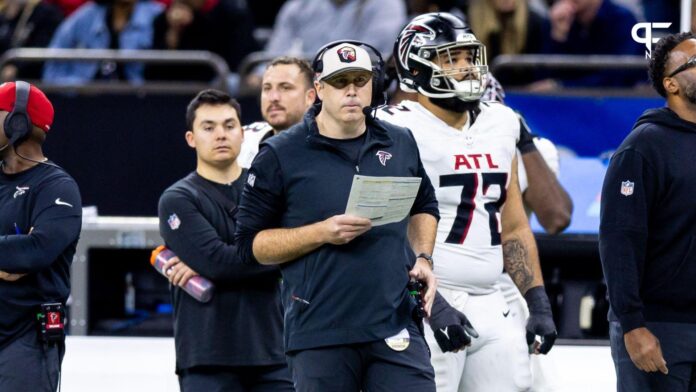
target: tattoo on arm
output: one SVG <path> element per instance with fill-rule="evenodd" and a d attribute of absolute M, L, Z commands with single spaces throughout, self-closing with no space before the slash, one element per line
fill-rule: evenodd
<path fill-rule="evenodd" d="M 504 265 L 506 270 L 521 292 L 523 294 L 531 287 L 534 279 L 534 274 L 528 262 L 528 252 L 524 244 L 518 238 L 514 238 L 502 243 Z"/>

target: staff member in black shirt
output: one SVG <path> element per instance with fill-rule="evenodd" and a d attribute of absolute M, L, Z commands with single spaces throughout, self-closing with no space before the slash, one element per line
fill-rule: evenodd
<path fill-rule="evenodd" d="M 654 89 L 667 100 L 667 107 L 645 111 L 611 159 L 603 185 L 600 227 L 600 255 L 608 288 L 611 349 L 616 370 L 618 391 L 658 391 L 681 392 L 694 391 L 696 387 L 696 237 L 696 165 L 693 160 L 696 149 L 696 36 L 692 32 L 663 37 L 655 46 L 650 63 L 649 72 Z"/>
<path fill-rule="evenodd" d="M 196 150 L 197 160 L 196 170 L 167 189 L 159 200 L 160 232 L 166 244 L 178 257 L 171 259 L 165 267 L 174 288 L 176 367 L 182 391 L 293 391 L 290 373 L 286 364 L 281 337 L 283 328 L 279 292 L 279 270 L 275 267 L 243 265 L 239 260 L 233 238 L 235 227 L 234 213 L 247 173 L 236 163 L 243 137 L 239 104 L 227 94 L 216 90 L 205 90 L 198 94 L 188 106 L 186 116 L 188 130 L 185 135 L 188 145 Z M 181 289 L 191 277 L 199 274 L 217 285 L 209 303 L 200 303 Z"/>
<path fill-rule="evenodd" d="M 0 391 L 55 391 L 58 385 L 60 369 L 65 349 L 64 342 L 62 309 L 70 292 L 70 264 L 74 255 L 81 228 L 81 199 L 77 184 L 67 173 L 43 156 L 42 146 L 54 117 L 53 106 L 42 91 L 24 81 L 0 85 L 0 156 L 2 160 L 0 174 Z M 37 316 L 52 326 L 50 334 L 39 334 L 37 326 Z"/>

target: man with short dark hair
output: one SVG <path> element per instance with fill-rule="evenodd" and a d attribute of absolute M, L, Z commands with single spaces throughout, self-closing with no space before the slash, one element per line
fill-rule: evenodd
<path fill-rule="evenodd" d="M 285 348 L 297 391 L 357 391 L 361 390 L 435 392 L 434 377 L 425 341 L 412 317 L 408 286 L 409 279 L 422 280 L 428 287 L 423 296 L 426 313 L 430 309 L 436 286 L 429 259 L 434 243 L 438 212 L 433 190 L 423 168 L 413 136 L 406 129 L 390 125 L 365 114 L 372 101 L 373 66 L 364 45 L 336 43 L 317 54 L 315 87 L 322 103 L 310 109 L 302 122 L 263 143 L 250 169 L 239 211 L 237 237 L 242 258 L 249 263 L 280 264 L 284 280 L 282 291 L 285 313 Z M 344 213 L 355 174 L 383 177 L 420 177 L 421 183 L 409 216 L 398 222 L 373 227 L 370 219 Z"/>
<path fill-rule="evenodd" d="M 313 84 L 314 73 L 308 61 L 295 57 L 282 56 L 270 61 L 263 75 L 260 101 L 262 116 L 265 121 L 257 122 L 244 126 L 244 140 L 238 161 L 242 167 L 248 168 L 256 154 L 260 143 L 268 138 L 281 132 L 300 122 L 304 114 L 315 101 L 316 95 Z"/>
<path fill-rule="evenodd" d="M 64 307 L 70 292 L 70 268 L 80 233 L 82 211 L 80 194 L 77 184 L 64 170 L 48 160 L 43 154 L 42 146 L 54 119 L 54 110 L 51 103 L 41 90 L 24 82 L 0 84 L 0 160 L 0 308 L 0 391 L 55 391 L 58 386 L 62 361 L 65 351 L 63 327 L 64 323 Z M 42 334 L 38 323 L 45 322 Z"/>
<path fill-rule="evenodd" d="M 692 32 L 663 37 L 653 49 L 648 72 L 655 90 L 667 100 L 667 107 L 648 110 L 638 119 L 633 129 L 612 157 L 603 185 L 600 224 L 600 255 L 608 288 L 611 349 L 616 371 L 618 391 L 659 391 L 680 392 L 693 391 L 696 386 L 696 300 L 696 196 L 696 167 L 692 158 L 696 147 L 696 36 Z"/>
<path fill-rule="evenodd" d="M 175 321 L 176 369 L 182 391 L 197 391 L 220 390 L 236 392 L 294 391 L 282 348 L 282 323 L 279 290 L 279 274 L 277 268 L 257 265 L 243 265 L 238 258 L 233 236 L 236 226 L 234 214 L 247 173 L 236 162 L 243 136 L 240 121 L 240 105 L 227 94 L 216 90 L 204 90 L 193 99 L 187 109 L 186 118 L 188 130 L 185 135 L 188 145 L 196 150 L 197 166 L 195 171 L 173 185 L 164 192 L 159 202 L 160 232 L 168 248 L 176 254 L 164 267 L 174 288 L 173 295 Z M 199 274 L 216 284 L 212 299 L 206 303 L 198 302 L 182 290 L 190 278 Z"/>

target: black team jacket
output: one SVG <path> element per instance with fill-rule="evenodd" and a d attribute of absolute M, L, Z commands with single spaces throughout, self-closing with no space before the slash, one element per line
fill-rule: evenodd
<path fill-rule="evenodd" d="M 314 223 L 345 212 L 354 175 L 420 177 L 422 181 L 410 214 L 427 213 L 439 218 L 434 190 L 423 168 L 415 140 L 409 130 L 368 117 L 366 136 L 358 154 L 349 157 L 334 141 L 319 134 L 315 118 L 319 109 L 315 105 L 299 124 L 265 141 L 251 166 L 239 209 L 237 238 L 243 261 L 256 265 L 252 246 L 255 235 L 264 229 L 298 227 Z M 299 259 L 280 265 L 283 278 L 282 298 L 285 310 L 285 348 L 288 352 L 319 347 L 376 341 L 393 335 L 409 325 L 411 304 L 407 290 L 408 272 L 415 264 L 415 256 L 406 236 L 408 221 L 407 217 L 400 222 L 377 226 L 345 245 L 324 245 Z"/>

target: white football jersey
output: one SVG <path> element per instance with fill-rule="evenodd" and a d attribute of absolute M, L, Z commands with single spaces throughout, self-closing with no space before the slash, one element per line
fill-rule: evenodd
<path fill-rule="evenodd" d="M 474 294 L 485 294 L 495 290 L 493 286 L 503 269 L 500 214 L 507 193 L 520 125 L 517 115 L 509 108 L 497 103 L 481 102 L 478 113 L 470 113 L 468 123 L 461 129 L 452 128 L 418 103 L 404 100 L 400 105 L 382 107 L 378 112 L 378 118 L 411 130 L 418 145 L 422 162 L 436 192 L 441 219 L 438 225 L 436 245 L 433 256 L 435 263 L 435 273 L 442 287 L 461 289 Z"/>
<path fill-rule="evenodd" d="M 269 132 L 273 132 L 271 125 L 266 122 L 255 122 L 251 124 L 243 126 L 244 138 L 239 155 L 237 159 L 239 165 L 243 168 L 249 168 L 258 151 L 260 143 Z"/>

